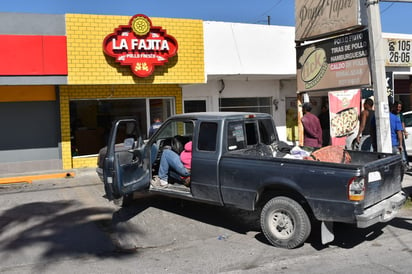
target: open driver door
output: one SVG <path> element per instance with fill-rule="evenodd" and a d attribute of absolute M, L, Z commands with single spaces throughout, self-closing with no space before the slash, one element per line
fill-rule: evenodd
<path fill-rule="evenodd" d="M 105 189 L 107 199 L 111 200 L 118 199 L 135 191 L 143 190 L 149 188 L 151 175 L 150 152 L 144 145 L 141 137 L 139 134 L 137 121 L 133 119 L 118 120 L 114 123 L 110 133 L 107 149 L 103 164 L 103 178 Z"/>

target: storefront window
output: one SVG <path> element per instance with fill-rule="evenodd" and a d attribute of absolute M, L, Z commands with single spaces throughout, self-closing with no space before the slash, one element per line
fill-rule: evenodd
<path fill-rule="evenodd" d="M 148 129 L 153 118 L 157 117 L 163 120 L 172 115 L 172 99 L 136 99 L 82 100 L 76 100 L 70 101 L 70 119 L 71 133 L 72 155 L 77 156 L 92 155 L 97 154 L 100 149 L 106 145 L 112 124 L 115 120 L 127 118 L 131 118 L 136 119 L 139 125 L 139 133 L 143 138 L 147 137 Z"/>
<path fill-rule="evenodd" d="M 185 100 L 184 103 L 184 111 L 185 113 L 198 112 L 206 112 L 206 100 Z"/>
<path fill-rule="evenodd" d="M 272 114 L 272 97 L 255 97 L 251 98 L 221 98 L 220 101 L 219 111 L 227 111 L 248 112 L 258 112 L 263 113 Z"/>

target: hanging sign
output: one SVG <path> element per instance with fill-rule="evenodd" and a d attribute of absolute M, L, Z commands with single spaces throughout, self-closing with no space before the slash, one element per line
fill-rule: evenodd
<path fill-rule="evenodd" d="M 115 61 L 126 66 L 130 66 L 133 73 L 139 77 L 148 77 L 153 73 L 155 66 L 161 66 L 168 62 L 169 58 L 175 56 L 177 52 L 178 46 L 177 42 L 173 36 L 167 34 L 165 29 L 159 26 L 152 26 L 151 20 L 146 16 L 142 14 L 137 14 L 131 18 L 128 25 L 122 25 L 114 29 L 114 32 L 106 36 L 103 42 L 103 49 L 106 54 L 115 58 Z"/>
<path fill-rule="evenodd" d="M 349 87 L 358 87 L 366 85 L 370 85 L 371 81 L 369 65 L 368 59 L 369 55 L 369 41 L 367 29 L 363 31 L 336 37 L 296 48 L 297 56 L 297 87 L 299 92 L 338 89 L 345 89 Z"/>
<path fill-rule="evenodd" d="M 310 40 L 315 38 L 328 37 L 334 34 L 339 33 L 358 28 L 361 26 L 367 25 L 366 6 L 365 0 L 327 0 L 329 1 L 321 0 L 295 0 L 295 41 L 301 41 Z"/>

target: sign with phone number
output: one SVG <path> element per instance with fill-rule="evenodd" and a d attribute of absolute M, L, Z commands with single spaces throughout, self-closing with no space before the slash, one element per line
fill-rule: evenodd
<path fill-rule="evenodd" d="M 412 40 L 402 39 L 386 39 L 387 43 L 386 58 L 386 66 L 412 66 Z"/>

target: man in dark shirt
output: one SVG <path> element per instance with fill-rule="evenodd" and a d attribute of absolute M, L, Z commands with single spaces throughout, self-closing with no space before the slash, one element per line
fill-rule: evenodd
<path fill-rule="evenodd" d="M 360 118 L 360 125 L 358 133 L 356 140 L 360 145 L 360 150 L 365 151 L 372 151 L 374 146 L 372 141 L 376 139 L 376 137 L 372 136 L 373 132 L 372 126 L 373 127 L 374 126 L 372 122 L 373 120 L 374 114 L 373 105 L 374 103 L 372 99 L 369 98 L 365 100 L 364 105 L 364 109 L 361 113 Z"/>
<path fill-rule="evenodd" d="M 313 106 L 309 103 L 304 103 L 302 107 L 303 114 L 304 114 L 301 120 L 303 125 L 304 131 L 304 146 L 306 146 L 316 148 L 320 148 L 322 145 L 322 131 L 321 127 L 320 122 L 317 116 L 316 116 L 311 113 L 312 107 Z"/>

